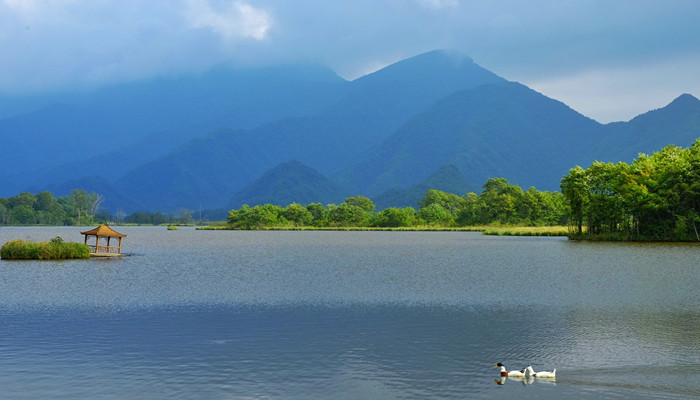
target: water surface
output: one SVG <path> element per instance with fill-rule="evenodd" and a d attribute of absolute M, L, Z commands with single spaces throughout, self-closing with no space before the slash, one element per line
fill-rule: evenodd
<path fill-rule="evenodd" d="M 120 227 L 115 230 L 128 235 L 123 244 L 128 257 L 79 261 L 0 261 L 0 398 L 17 399 L 52 398 L 242 398 L 246 399 L 371 398 L 375 399 L 552 398 L 630 398 L 668 399 L 700 397 L 700 331 L 698 247 L 694 245 L 595 243 L 573 242 L 560 238 L 508 238 L 461 232 L 259 232 L 167 230 L 163 227 Z M 0 243 L 13 239 L 46 240 L 58 235 L 69 241 L 81 241 L 80 228 L 2 228 Z M 533 380 L 496 382 L 498 361 L 515 370 L 530 364 L 537 370 L 557 368 L 557 381 Z"/>

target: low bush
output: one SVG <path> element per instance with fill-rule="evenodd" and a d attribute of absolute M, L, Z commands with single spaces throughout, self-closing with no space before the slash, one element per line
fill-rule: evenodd
<path fill-rule="evenodd" d="M 26 241 L 19 239 L 13 240 L 6 243 L 0 249 L 0 258 L 11 260 L 26 260 L 30 259 L 39 260 L 86 259 L 90 257 L 90 252 L 87 246 L 81 243 L 71 242 L 65 242 L 59 236 L 48 242 L 41 242 L 39 243 Z"/>

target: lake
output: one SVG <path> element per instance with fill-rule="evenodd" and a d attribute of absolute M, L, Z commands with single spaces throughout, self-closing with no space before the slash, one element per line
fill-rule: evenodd
<path fill-rule="evenodd" d="M 492 237 L 470 232 L 433 232 L 197 231 L 190 227 L 170 232 L 164 227 L 114 227 L 127 235 L 122 245 L 126 258 L 67 261 L 0 261 L 0 398 L 5 399 L 461 399 L 513 398 L 522 399 L 683 399 L 700 397 L 700 245 L 685 244 L 585 243 L 559 238 Z M 59 235 L 65 240 L 82 242 L 81 227 L 39 228 L 0 227 L 0 244 L 16 238 L 43 242 Z M 531 364 L 536 371 L 557 368 L 557 380 L 500 378 L 493 366 L 500 361 L 512 370 Z"/>

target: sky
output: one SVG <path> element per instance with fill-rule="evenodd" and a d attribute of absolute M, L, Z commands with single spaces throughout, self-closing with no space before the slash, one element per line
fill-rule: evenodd
<path fill-rule="evenodd" d="M 91 89 L 108 84 L 152 77 L 199 73 L 223 63 L 248 67 L 284 63 L 317 63 L 326 65 L 346 79 L 353 79 L 405 58 L 436 49 L 452 50 L 471 57 L 478 64 L 509 80 L 518 81 L 602 123 L 627 120 L 652 109 L 661 108 L 685 92 L 700 98 L 700 0 L 685 0 L 355 0 L 0 0 L 0 94 L 19 94 Z"/>

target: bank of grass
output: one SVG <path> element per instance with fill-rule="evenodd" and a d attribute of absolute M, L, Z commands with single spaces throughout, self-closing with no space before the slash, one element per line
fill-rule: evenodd
<path fill-rule="evenodd" d="M 70 242 L 65 242 L 59 236 L 47 242 L 31 242 L 18 239 L 7 242 L 0 249 L 0 258 L 8 260 L 54 260 L 77 259 L 88 259 L 91 255 L 88 247 L 82 243 Z"/>
<path fill-rule="evenodd" d="M 569 236 L 569 231 L 567 226 L 495 226 L 493 227 L 488 227 L 482 232 L 486 235 L 509 236 Z"/>
<path fill-rule="evenodd" d="M 319 231 L 454 231 L 481 232 L 487 235 L 510 236 L 568 236 L 568 228 L 565 226 L 543 226 L 539 227 L 519 226 L 477 226 L 455 227 L 429 226 L 395 227 L 324 227 L 302 226 L 288 226 L 266 227 L 254 230 Z M 197 227 L 198 230 L 231 230 L 232 228 L 225 223 L 220 224 Z"/>

